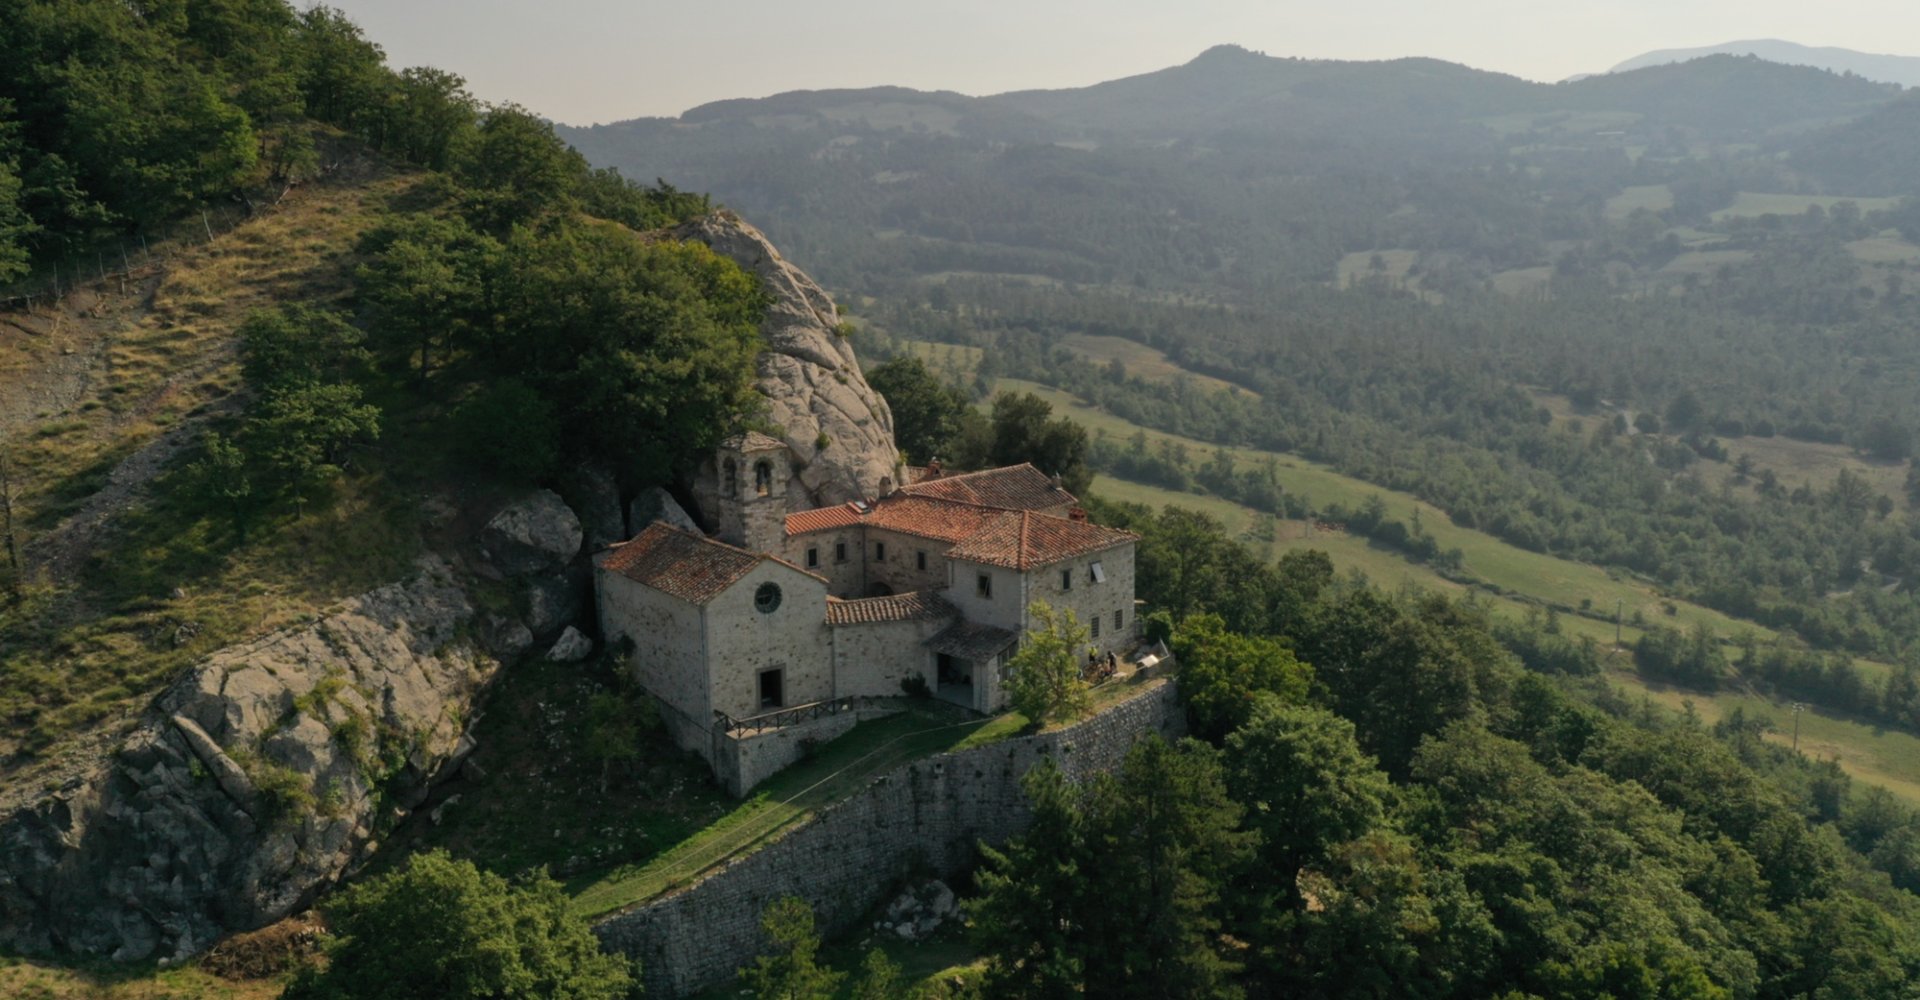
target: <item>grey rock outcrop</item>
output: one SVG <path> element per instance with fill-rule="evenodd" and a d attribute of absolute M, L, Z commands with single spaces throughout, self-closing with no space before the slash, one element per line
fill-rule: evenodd
<path fill-rule="evenodd" d="M 697 532 L 701 530 L 689 514 L 665 489 L 655 487 L 642 491 L 629 506 L 629 524 L 631 535 L 636 535 L 648 525 L 657 521 L 688 530 Z"/>
<path fill-rule="evenodd" d="M 593 642 L 575 628 L 569 626 L 556 641 L 545 656 L 548 661 L 566 663 L 577 662 L 586 658 L 592 652 Z"/>
<path fill-rule="evenodd" d="M 47 784 L 14 783 L 0 798 L 0 946 L 32 953 L 59 950 L 124 960 L 185 958 L 227 932 L 271 923 L 307 903 L 367 855 L 381 826 L 424 801 L 432 779 L 472 746 L 462 731 L 476 698 L 498 670 L 498 663 L 460 638 L 476 612 L 444 563 L 427 559 L 413 578 L 354 597 L 319 621 L 219 651 L 174 684 L 120 741 Z"/>
<path fill-rule="evenodd" d="M 545 572 L 563 566 L 580 552 L 584 536 L 580 519 L 559 495 L 549 490 L 539 490 L 503 508 L 482 529 L 479 539 L 480 546 L 494 566 L 506 575 L 513 576 Z"/>
<path fill-rule="evenodd" d="M 526 623 L 533 635 L 546 636 L 581 619 L 585 613 L 591 598 L 591 581 L 583 572 L 561 571 L 527 579 L 525 587 Z"/>
<path fill-rule="evenodd" d="M 850 342 L 836 331 L 839 323 L 834 303 L 812 279 L 784 259 L 760 231 L 723 210 L 685 224 L 673 231 L 675 238 L 700 241 L 757 276 L 773 299 L 761 328 L 767 346 L 758 357 L 758 388 L 768 401 L 767 418 L 778 427 L 792 454 L 792 480 L 785 491 L 793 512 L 880 495 L 882 479 L 897 478 L 900 461 L 888 404 L 865 380 Z M 709 521 L 714 520 L 719 488 L 717 469 L 710 460 L 694 480 L 695 499 Z"/>

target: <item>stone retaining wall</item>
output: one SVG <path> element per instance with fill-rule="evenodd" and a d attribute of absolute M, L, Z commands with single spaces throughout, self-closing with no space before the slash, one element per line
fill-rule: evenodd
<path fill-rule="evenodd" d="M 648 904 L 604 918 L 594 927 L 605 948 L 639 958 L 649 998 L 680 998 L 728 981 L 767 946 L 758 923 L 763 907 L 777 898 L 793 894 L 809 902 L 825 935 L 848 931 L 907 874 L 924 870 L 950 877 L 972 868 L 980 840 L 999 845 L 1025 828 L 1031 815 L 1019 782 L 1028 769 L 1051 755 L 1072 778 L 1115 769 L 1134 742 L 1150 732 L 1172 737 L 1185 733 L 1184 717 L 1171 682 L 1155 682 L 1136 696 L 1068 728 L 912 762 L 876 779 L 868 788 L 832 806 L 760 850 L 740 858 L 692 886 Z"/>

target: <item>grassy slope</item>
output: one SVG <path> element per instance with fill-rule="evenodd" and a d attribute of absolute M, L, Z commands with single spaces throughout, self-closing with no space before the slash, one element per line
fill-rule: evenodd
<path fill-rule="evenodd" d="M 350 248 L 387 201 L 407 190 L 409 179 L 380 175 L 314 186 L 203 246 L 180 247 L 157 275 L 121 295 L 111 280 L 88 292 L 91 315 L 57 319 L 93 323 L 103 361 L 76 402 L 16 436 L 26 539 L 60 549 L 63 539 L 79 539 L 37 575 L 26 602 L 0 609 L 0 711 L 10 724 L 0 731 L 0 761 L 19 749 L 65 738 L 93 723 L 123 717 L 197 657 L 239 639 L 303 619 L 333 600 L 397 577 L 420 546 L 411 497 L 398 495 L 370 472 L 377 455 L 336 486 L 337 503 L 297 521 L 290 510 L 259 525 L 247 546 L 237 546 L 226 524 L 206 522 L 164 501 L 148 502 L 138 478 L 91 535 L 75 534 L 70 519 L 87 520 L 122 462 L 150 476 L 178 469 L 203 425 L 231 413 L 239 381 L 233 331 L 251 310 L 273 302 L 332 299 L 345 291 L 353 262 Z"/>

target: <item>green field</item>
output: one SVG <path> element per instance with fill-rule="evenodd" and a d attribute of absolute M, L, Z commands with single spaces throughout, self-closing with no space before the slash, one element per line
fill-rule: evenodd
<path fill-rule="evenodd" d="M 1162 351 L 1124 338 L 1109 336 L 1075 334 L 1062 338 L 1061 342 L 1072 351 L 1102 364 L 1119 361 L 1129 375 L 1155 382 L 1169 383 L 1183 379 L 1210 390 L 1245 393 L 1258 396 L 1251 391 L 1217 378 L 1188 371 L 1173 361 Z"/>
<path fill-rule="evenodd" d="M 1635 210 L 1644 209 L 1655 212 L 1661 212 L 1671 208 L 1674 203 L 1673 192 L 1667 184 L 1628 186 L 1607 201 L 1604 211 L 1606 218 L 1613 221 L 1626 220 Z"/>
<path fill-rule="evenodd" d="M 1651 586 L 1595 566 L 1524 550 L 1478 531 L 1454 525 L 1444 512 L 1411 496 L 1357 480 L 1297 456 L 1245 448 L 1229 448 L 1237 462 L 1248 465 L 1274 460 L 1282 489 L 1305 497 L 1318 510 L 1335 503 L 1352 510 L 1376 494 L 1385 501 L 1391 516 L 1405 520 L 1418 508 L 1423 525 L 1444 550 L 1457 547 L 1464 553 L 1464 571 L 1499 591 L 1523 595 L 1553 606 L 1610 615 L 1617 608 L 1630 620 L 1637 611 L 1648 620 L 1663 620 L 1684 628 L 1702 622 L 1719 635 L 1730 636 L 1749 631 L 1770 639 L 1770 631 L 1691 603 L 1669 599 Z M 1145 429 L 1087 405 L 1066 392 L 1022 380 L 1001 379 L 996 387 L 1036 393 L 1055 405 L 1055 411 L 1087 426 L 1090 432 L 1122 441 L 1143 430 L 1151 448 L 1164 440 L 1182 444 L 1198 459 L 1210 454 L 1215 446 L 1198 440 Z M 1096 492 L 1109 491 L 1104 478 L 1096 483 Z M 1183 498 L 1191 506 L 1189 494 L 1169 494 Z"/>
<path fill-rule="evenodd" d="M 1351 282 L 1377 276 L 1396 281 L 1406 280 L 1412 267 L 1419 261 L 1419 251 L 1410 249 L 1383 249 L 1375 251 L 1364 251 L 1345 254 L 1338 263 L 1336 271 L 1336 282 L 1339 287 L 1345 287 Z M 1373 268 L 1372 263 L 1375 256 L 1380 258 L 1384 268 L 1377 270 Z"/>
<path fill-rule="evenodd" d="M 1883 787 L 1912 804 L 1920 805 L 1920 739 L 1909 733 L 1863 724 L 1811 708 L 1801 713 L 1799 721 L 1799 750 L 1814 758 L 1836 760 L 1849 775 L 1860 781 Z M 1737 708 L 1749 715 L 1771 720 L 1772 730 L 1765 737 L 1777 743 L 1791 744 L 1794 723 L 1791 700 L 1767 698 L 1753 692 L 1725 690 L 1709 693 L 1649 682 L 1628 670 L 1610 672 L 1609 681 L 1634 698 L 1644 696 L 1667 708 L 1680 711 L 1689 703 L 1704 722 L 1711 724 Z"/>
<path fill-rule="evenodd" d="M 981 348 L 972 346 L 907 340 L 899 342 L 911 356 L 919 358 L 935 375 L 954 383 L 970 383 L 977 375 L 979 364 L 984 352 Z"/>
<path fill-rule="evenodd" d="M 1829 210 L 1834 204 L 1845 201 L 1854 202 L 1863 213 L 1894 208 L 1901 199 L 1893 197 L 1857 197 L 1810 195 L 1768 194 L 1742 191 L 1737 194 L 1732 205 L 1711 214 L 1713 221 L 1739 217 L 1757 217 L 1768 214 L 1787 215 L 1799 215 L 1816 205 Z"/>
<path fill-rule="evenodd" d="M 1562 629 L 1612 647 L 1616 634 L 1612 614 L 1684 628 L 1703 623 L 1724 640 L 1747 634 L 1765 643 L 1777 637 L 1772 630 L 1686 601 L 1663 596 L 1652 586 L 1598 567 L 1526 551 L 1479 532 L 1453 525 L 1444 513 L 1406 494 L 1378 488 L 1297 456 L 1230 448 L 1238 462 L 1275 460 L 1282 488 L 1304 496 L 1319 509 L 1336 502 L 1351 509 L 1373 494 L 1383 497 L 1393 515 L 1405 518 L 1418 507 L 1423 524 L 1444 548 L 1461 548 L 1464 573 L 1482 584 L 1475 593 L 1491 600 L 1495 614 L 1521 616 L 1543 603 L 1569 613 L 1560 618 Z M 1275 518 L 1221 498 L 1178 492 L 1103 475 L 1097 478 L 1092 491 L 1108 498 L 1160 507 L 1171 504 L 1201 511 L 1219 519 L 1234 537 L 1271 556 L 1296 547 L 1325 550 L 1339 572 L 1359 572 L 1376 585 L 1391 589 L 1409 585 L 1458 594 L 1467 587 L 1395 552 L 1349 534 L 1307 530 L 1305 523 Z M 1850 774 L 1920 803 L 1920 738 L 1839 717 L 1808 712 L 1802 717 L 1801 747 L 1821 757 L 1836 757 Z M 1620 672 L 1613 679 L 1672 707 L 1691 697 L 1701 713 L 1730 711 L 1737 705 L 1787 718 L 1779 708 L 1758 695 L 1726 692 L 1705 695 L 1646 685 L 1630 672 Z M 1143 428 L 1088 406 L 1069 394 L 1033 383 L 1003 378 L 998 387 L 1037 393 L 1092 432 L 1124 440 Z M 1144 430 L 1152 447 L 1164 439 L 1181 443 L 1195 456 L 1208 455 L 1213 447 L 1193 439 Z M 1854 664 L 1870 682 L 1882 682 L 1892 668 L 1883 663 L 1856 658 Z M 1628 644 L 1638 639 L 1642 631 L 1629 623 L 1616 633 Z M 1566 411 L 1565 399 L 1552 398 Z"/>

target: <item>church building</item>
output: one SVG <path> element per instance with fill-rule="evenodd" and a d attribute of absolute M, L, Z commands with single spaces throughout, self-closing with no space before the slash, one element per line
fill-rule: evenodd
<path fill-rule="evenodd" d="M 906 470 L 900 485 L 882 481 L 881 496 L 810 509 L 789 495 L 791 453 L 786 443 L 752 432 L 727 440 L 717 455 L 719 489 L 712 536 L 659 522 L 595 558 L 601 635 L 618 648 L 630 648 L 633 675 L 661 705 L 663 718 L 679 745 L 700 752 L 737 795 L 797 758 L 804 744 L 837 737 L 881 700 L 921 691 L 985 714 L 1004 709 L 1007 660 L 1032 624 L 1027 609 L 1036 601 L 1072 610 L 1089 631 L 1089 652 L 1127 656 L 1135 645 L 1134 556 L 1138 535 L 1090 524 L 1073 496 L 1031 464 L 947 476 L 938 465 Z"/>

